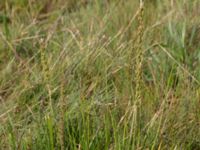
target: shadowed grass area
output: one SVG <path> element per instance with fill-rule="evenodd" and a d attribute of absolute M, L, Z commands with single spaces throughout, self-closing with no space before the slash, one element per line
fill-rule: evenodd
<path fill-rule="evenodd" d="M 0 4 L 0 137 L 0 149 L 45 150 L 67 149 L 72 150 L 112 150 L 157 149 L 161 150 L 176 149 L 200 149 L 199 109 L 200 91 L 200 47 L 199 43 L 200 37 L 199 11 L 198 7 L 200 3 L 196 0 L 165 1 L 151 0 L 144 2 L 143 15 L 139 1 L 127 0 L 65 0 L 44 0 L 40 1 L 34 0 L 3 0 Z"/>

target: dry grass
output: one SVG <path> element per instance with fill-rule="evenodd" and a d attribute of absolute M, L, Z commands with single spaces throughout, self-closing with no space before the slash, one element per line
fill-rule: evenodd
<path fill-rule="evenodd" d="M 0 7 L 0 102 L 0 149 L 40 149 L 44 150 L 67 149 L 99 150 L 104 149 L 124 150 L 141 149 L 200 149 L 199 140 L 200 136 L 199 125 L 199 98 L 200 72 L 199 67 L 200 57 L 198 39 L 199 41 L 198 1 L 181 0 L 177 1 L 165 1 L 161 2 L 157 0 L 145 1 L 145 5 L 140 5 L 139 1 L 123 0 L 66 1 L 60 0 L 51 1 L 45 0 L 39 1 L 33 0 L 29 1 L 23 0 L 6 0 L 1 2 Z"/>

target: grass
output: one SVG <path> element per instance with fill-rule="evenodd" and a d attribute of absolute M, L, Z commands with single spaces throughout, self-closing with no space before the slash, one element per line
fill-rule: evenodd
<path fill-rule="evenodd" d="M 176 149 L 200 150 L 200 132 L 199 128 L 200 118 L 199 114 L 200 86 L 200 46 L 199 42 L 200 38 L 199 14 L 199 2 L 186 0 L 161 2 L 157 0 L 145 1 L 142 13 L 139 1 L 127 0 L 84 0 L 76 1 L 70 0 L 66 1 L 62 0 L 53 1 L 43 0 L 39 1 L 17 0 L 3 0 L 0 4 L 0 137 L 0 149 L 23 150 L 55 150 L 59 149 L 80 150 L 108 150 L 157 149 L 161 150 Z"/>

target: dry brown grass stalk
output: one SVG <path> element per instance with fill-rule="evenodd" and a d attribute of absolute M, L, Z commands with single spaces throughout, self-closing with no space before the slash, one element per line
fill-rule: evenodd
<path fill-rule="evenodd" d="M 140 1 L 140 12 L 138 16 L 138 21 L 139 25 L 137 31 L 137 39 L 136 48 L 136 52 L 137 58 L 136 56 L 135 71 L 135 80 L 136 84 L 135 91 L 135 99 L 138 104 L 138 102 L 140 103 L 142 99 L 141 87 L 142 77 L 142 69 L 143 57 L 144 53 L 143 55 L 142 43 L 143 39 L 144 25 L 143 21 L 144 7 L 144 2 L 141 0 Z"/>

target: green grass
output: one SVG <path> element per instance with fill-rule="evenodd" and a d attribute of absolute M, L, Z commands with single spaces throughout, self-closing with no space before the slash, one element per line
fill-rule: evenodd
<path fill-rule="evenodd" d="M 38 1 L 24 0 L 3 0 L 0 4 L 0 150 L 55 150 L 59 149 L 80 150 L 132 150 L 147 149 L 152 150 L 157 149 L 161 150 L 176 149 L 196 150 L 200 149 L 200 113 L 199 109 L 200 91 L 200 32 L 199 11 L 198 7 L 200 3 L 196 0 L 165 1 L 151 0 L 145 1 L 143 21 L 144 25 L 142 33 L 144 38 L 139 44 L 139 49 L 144 52 L 140 73 L 142 78 L 138 81 L 136 73 L 138 65 L 137 42 L 138 38 L 138 19 L 139 1 L 127 0 L 88 0 L 73 1 L 55 0 L 51 2 L 47 0 Z M 135 98 L 136 87 L 139 83 L 140 102 Z"/>

